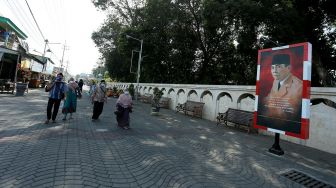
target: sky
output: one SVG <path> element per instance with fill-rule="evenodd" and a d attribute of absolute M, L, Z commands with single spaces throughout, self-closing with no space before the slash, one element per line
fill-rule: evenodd
<path fill-rule="evenodd" d="M 73 75 L 84 73 L 91 73 L 91 71 L 97 64 L 99 56 L 99 52 L 91 38 L 92 32 L 98 30 L 99 26 L 104 22 L 105 16 L 103 12 L 97 10 L 92 3 L 91 0 L 0 0 L 0 15 L 8 18 L 24 32 L 29 37 L 25 40 L 29 45 L 29 52 L 40 55 L 43 54 L 45 44 L 44 39 L 48 39 L 50 45 L 46 46 L 53 52 L 46 53 L 46 56 L 51 58 L 55 62 L 55 66 L 60 66 L 62 58 L 63 56 L 63 65 L 65 69 L 68 64 L 68 72 Z M 29 10 L 28 4 L 42 33 L 40 33 Z M 66 47 L 64 51 L 64 46 Z"/>

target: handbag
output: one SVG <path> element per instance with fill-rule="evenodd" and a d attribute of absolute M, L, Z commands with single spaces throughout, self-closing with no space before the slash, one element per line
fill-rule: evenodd
<path fill-rule="evenodd" d="M 52 89 L 53 85 L 49 84 L 48 83 L 45 87 L 45 92 L 48 92 Z"/>
<path fill-rule="evenodd" d="M 120 116 L 121 114 L 121 112 L 117 110 L 115 110 L 114 113 L 116 116 Z"/>

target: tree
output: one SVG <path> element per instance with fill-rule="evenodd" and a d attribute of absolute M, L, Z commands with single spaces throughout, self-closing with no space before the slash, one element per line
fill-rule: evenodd
<path fill-rule="evenodd" d="M 127 40 L 124 35 L 128 34 L 143 40 L 143 56 L 140 82 L 215 84 L 255 84 L 257 57 L 257 49 L 274 47 L 273 41 L 283 44 L 290 44 L 308 41 L 313 44 L 313 86 L 334 86 L 336 81 L 336 64 L 335 54 L 336 38 L 334 1 L 330 0 L 317 1 L 313 0 L 205 0 L 92 0 L 96 7 L 109 12 L 107 20 L 97 31 L 92 34 L 92 38 L 98 47 L 104 59 L 111 78 L 121 81 L 135 82 L 136 78 L 134 74 L 129 74 L 131 51 L 140 49 L 139 41 L 133 40 Z M 260 36 L 263 36 L 271 40 L 259 40 Z"/>

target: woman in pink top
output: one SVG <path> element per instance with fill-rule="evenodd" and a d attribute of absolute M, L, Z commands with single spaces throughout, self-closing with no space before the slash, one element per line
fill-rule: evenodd
<path fill-rule="evenodd" d="M 118 126 L 126 130 L 129 129 L 130 118 L 129 113 L 132 112 L 132 98 L 128 91 L 128 89 L 125 89 L 125 92 L 119 96 L 116 106 L 117 110 L 116 115 L 118 116 L 116 117 L 118 124 Z"/>

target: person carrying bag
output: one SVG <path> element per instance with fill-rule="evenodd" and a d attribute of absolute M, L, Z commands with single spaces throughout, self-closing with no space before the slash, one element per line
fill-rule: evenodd
<path fill-rule="evenodd" d="M 63 75 L 62 73 L 58 73 L 56 78 L 54 82 L 51 85 L 47 86 L 46 85 L 45 91 L 48 92 L 49 92 L 49 96 L 47 108 L 47 119 L 44 124 L 48 124 L 50 120 L 51 118 L 54 124 L 56 122 L 56 118 L 59 108 L 61 101 L 61 100 L 65 99 L 66 96 L 67 88 L 66 84 L 62 81 L 63 77 Z M 53 112 L 52 110 L 53 108 Z"/>

